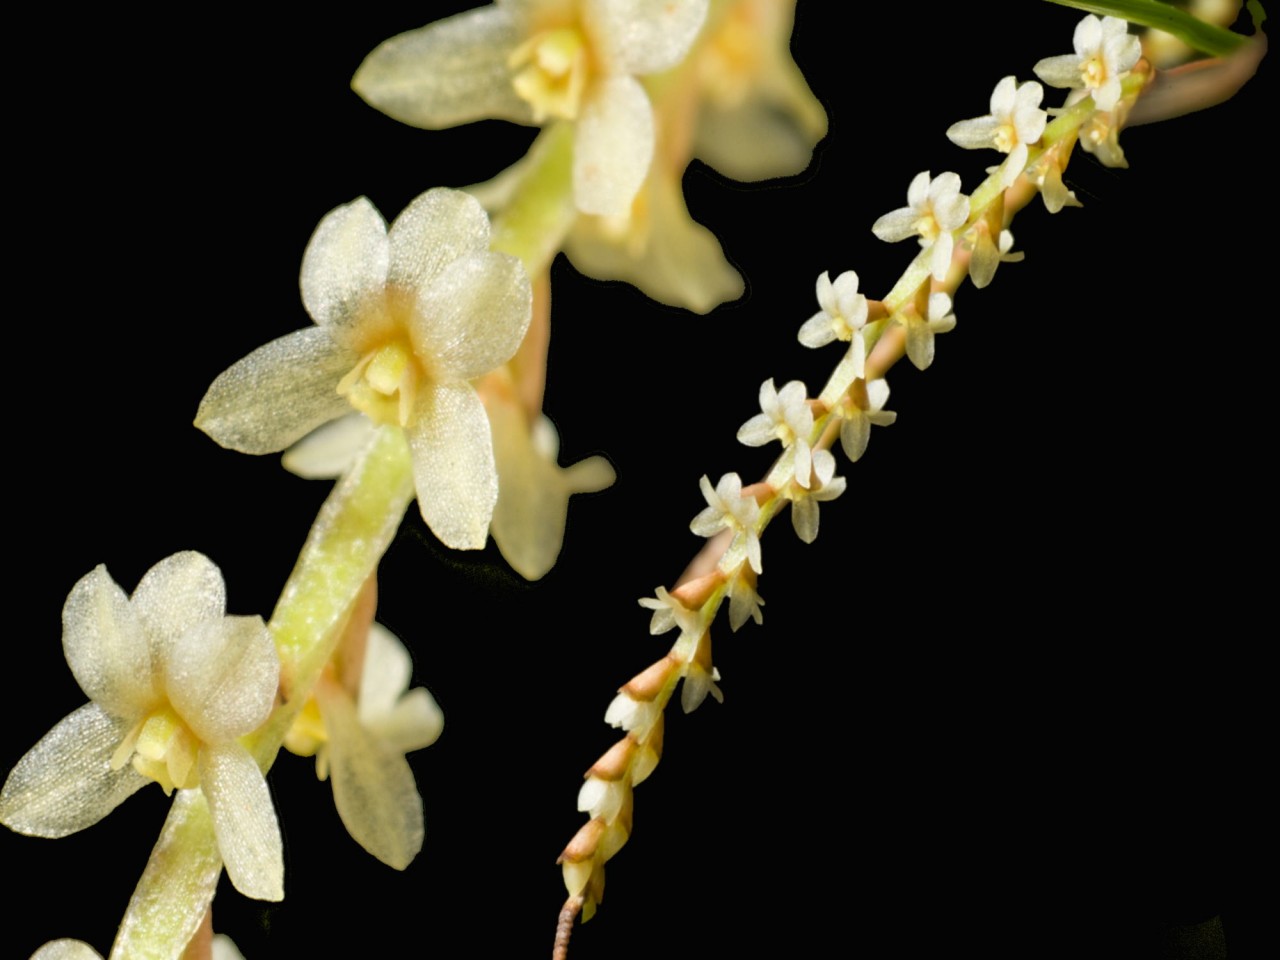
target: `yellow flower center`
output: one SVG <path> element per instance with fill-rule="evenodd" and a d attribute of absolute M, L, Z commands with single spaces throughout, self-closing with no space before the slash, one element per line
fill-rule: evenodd
<path fill-rule="evenodd" d="M 1081 65 L 1081 74 L 1085 87 L 1091 89 L 1096 89 L 1102 86 L 1106 80 L 1106 65 L 1100 56 L 1095 55 L 1084 61 Z"/>
<path fill-rule="evenodd" d="M 1018 141 L 1016 129 L 1010 122 L 999 126 L 994 133 L 994 145 L 997 150 L 1003 153 L 1010 153 L 1017 144 Z"/>
<path fill-rule="evenodd" d="M 199 750 L 199 739 L 168 704 L 147 714 L 131 731 L 112 756 L 111 768 L 116 771 L 129 761 L 139 774 L 159 783 L 168 795 L 175 789 L 190 789 L 200 786 L 199 771 L 196 762 Z"/>
<path fill-rule="evenodd" d="M 915 228 L 923 240 L 927 242 L 933 242 L 938 236 L 941 231 L 940 227 L 931 209 L 916 221 Z"/>
<path fill-rule="evenodd" d="M 356 366 L 338 383 L 337 392 L 348 399 L 351 405 L 377 423 L 407 425 L 411 419 L 418 384 L 422 376 L 420 366 L 406 337 L 401 335 L 366 352 Z"/>
<path fill-rule="evenodd" d="M 589 61 L 586 41 L 580 29 L 572 25 L 536 32 L 531 38 L 512 52 L 508 60 L 508 67 L 516 72 L 512 82 L 516 93 L 533 107 L 534 122 L 540 123 L 549 117 L 576 120 L 589 73 Z"/>

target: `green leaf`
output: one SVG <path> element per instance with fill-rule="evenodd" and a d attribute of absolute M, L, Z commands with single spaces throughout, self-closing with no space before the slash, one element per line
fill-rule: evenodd
<path fill-rule="evenodd" d="M 1082 10 L 1101 16 L 1115 16 L 1135 24 L 1159 29 L 1174 35 L 1195 49 L 1213 56 L 1226 56 L 1238 49 L 1248 38 L 1197 19 L 1186 12 L 1159 0 L 1048 0 L 1053 3 Z"/>

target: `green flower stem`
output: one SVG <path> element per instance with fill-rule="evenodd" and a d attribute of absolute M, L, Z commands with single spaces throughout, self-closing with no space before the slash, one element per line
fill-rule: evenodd
<path fill-rule="evenodd" d="M 263 728 L 243 741 L 265 772 L 272 764 L 290 724 L 305 702 L 336 645 L 349 612 L 392 539 L 414 494 L 410 454 L 402 429 L 384 426 L 347 476 L 337 484 L 320 511 L 268 626 L 281 657 L 283 682 L 290 700 L 277 707 Z M 222 866 L 207 803 L 199 790 L 178 791 L 163 830 L 129 904 L 112 951 L 112 960 L 177 957 L 197 930 L 213 898 Z"/>
<path fill-rule="evenodd" d="M 528 165 L 513 196 L 493 219 L 491 249 L 516 256 L 522 261 L 530 277 L 536 279 L 548 266 L 561 247 L 578 214 L 574 204 L 572 180 L 573 125 L 562 122 L 547 128 L 534 143 L 527 160 Z"/>

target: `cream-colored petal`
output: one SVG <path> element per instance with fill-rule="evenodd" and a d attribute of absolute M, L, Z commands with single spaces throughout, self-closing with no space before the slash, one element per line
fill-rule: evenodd
<path fill-rule="evenodd" d="M 404 757 L 362 727 L 348 696 L 336 685 L 320 683 L 315 689 L 329 736 L 330 771 L 337 811 L 351 835 L 364 849 L 383 862 L 397 869 L 405 869 L 421 849 L 424 834 L 422 802 L 411 771 Z"/>
<path fill-rule="evenodd" d="M 273 705 L 279 682 L 279 658 L 264 624 L 260 617 L 225 617 L 205 623 L 177 637 L 171 648 L 166 668 L 166 685 L 170 702 L 199 738 L 207 743 L 222 743 L 250 733 L 264 722 Z"/>
<path fill-rule="evenodd" d="M 489 421 L 474 389 L 465 382 L 427 384 L 421 391 L 407 437 L 413 459 L 414 480 L 421 514 L 433 533 L 448 546 L 458 549 L 483 549 L 499 491 Z"/>
<path fill-rule="evenodd" d="M 389 257 L 389 248 L 385 221 L 367 198 L 362 197 L 327 213 L 314 232 L 304 253 L 300 277 L 301 293 L 304 305 L 315 322 L 322 326 L 352 326 L 357 320 L 361 308 L 385 286 Z"/>
<path fill-rule="evenodd" d="M 272 901 L 283 900 L 283 857 L 280 831 L 270 794 L 262 773 L 246 749 L 234 741 L 229 743 L 203 746 L 200 756 L 200 787 L 208 803 L 219 850 L 232 883 L 246 897 Z"/>
<path fill-rule="evenodd" d="M 101 955 L 90 946 L 82 941 L 71 939 L 62 939 L 44 944 L 31 956 L 30 960 L 102 960 Z"/>
<path fill-rule="evenodd" d="M 220 623 L 225 613 L 225 587 L 220 570 L 208 557 L 196 551 L 183 551 L 166 558 L 150 568 L 134 590 L 131 602 L 150 642 L 157 664 L 163 663 L 174 643 L 189 630 L 208 623 Z"/>
<path fill-rule="evenodd" d="M 284 336 L 259 348 L 223 372 L 208 389 L 196 414 L 195 425 L 224 447 L 251 454 L 273 453 L 283 450 L 315 428 L 350 411 L 348 401 L 337 393 L 337 383 L 360 359 L 353 351 L 339 345 L 326 329 L 309 328 Z"/>
<path fill-rule="evenodd" d="M 347 471 L 358 455 L 372 440 L 376 431 L 373 423 L 363 414 L 353 412 L 317 428 L 287 450 L 281 459 L 285 468 L 296 475 L 310 479 L 324 479 L 338 477 Z"/>
<path fill-rule="evenodd" d="M 918 212 L 910 207 L 903 207 L 881 216 L 872 226 L 872 230 L 876 237 L 887 242 L 898 242 L 917 233 L 916 224 L 919 219 Z"/>
<path fill-rule="evenodd" d="M 806 543 L 813 543 L 817 536 L 819 525 L 819 509 L 818 504 L 812 496 L 805 496 L 792 502 L 791 515 L 794 530 L 801 540 Z"/>
<path fill-rule="evenodd" d="M 865 452 L 868 445 L 871 425 L 865 412 L 857 410 L 843 420 L 841 426 L 841 441 L 843 450 L 850 461 L 856 462 Z"/>
<path fill-rule="evenodd" d="M 389 231 L 390 263 L 387 278 L 389 283 L 418 291 L 430 284 L 448 264 L 463 256 L 487 251 L 490 237 L 489 219 L 479 201 L 466 192 L 446 188 L 433 188 L 415 198 L 395 220 Z"/>
<path fill-rule="evenodd" d="M 362 63 L 351 82 L 356 92 L 373 106 L 399 121 L 434 130 L 489 117 L 528 123 L 532 117 L 530 106 L 515 93 L 507 58 L 524 39 L 522 20 L 510 10 L 490 5 L 454 16 L 383 41 Z"/>
<path fill-rule="evenodd" d="M 21 758 L 9 774 L 0 795 L 0 821 L 13 830 L 28 835 L 54 838 L 69 835 L 98 822 L 148 781 L 127 764 L 116 770 L 111 770 L 110 759 L 132 725 L 132 720 L 112 717 L 98 704 L 89 703 L 64 718 Z"/>
<path fill-rule="evenodd" d="M 584 0 L 582 7 L 583 19 L 593 42 L 593 51 L 607 73 L 646 74 L 669 69 L 677 65 L 690 49 L 705 20 L 709 4 L 708 0 Z"/>
<path fill-rule="evenodd" d="M 101 565 L 76 583 L 67 598 L 62 613 L 64 654 L 80 687 L 90 698 L 116 717 L 139 717 L 157 697 L 152 678 L 152 659 L 146 635 L 134 609 L 120 587 L 112 580 L 105 567 Z"/>
<path fill-rule="evenodd" d="M 439 738 L 444 726 L 444 714 L 431 694 L 425 687 L 416 687 L 402 697 L 390 714 L 383 716 L 377 723 L 368 725 L 368 729 L 383 740 L 394 751 L 405 754 L 430 746 Z"/>
<path fill-rule="evenodd" d="M 1042 59 L 1034 65 L 1033 70 L 1040 79 L 1051 86 L 1061 88 L 1072 88 L 1084 86 L 1080 68 L 1081 62 L 1080 57 L 1073 55 L 1062 55 Z"/>
<path fill-rule="evenodd" d="M 357 703 L 360 722 L 368 726 L 390 715 L 400 697 L 408 690 L 412 673 L 412 661 L 408 650 L 393 633 L 381 624 L 375 622 L 370 625 L 366 640 L 366 648 Z"/>
<path fill-rule="evenodd" d="M 211 954 L 212 960 L 246 960 L 230 937 L 223 934 L 215 934 L 211 941 Z"/>
<path fill-rule="evenodd" d="M 690 217 L 678 180 L 655 171 L 642 187 L 637 206 L 644 205 L 641 212 L 634 214 L 626 231 L 619 234 L 613 221 L 581 216 L 566 242 L 565 252 L 578 271 L 598 279 L 615 279 L 630 283 L 656 301 L 702 313 L 741 296 L 744 286 L 741 276 L 726 260 L 720 243 L 714 233 Z"/>
<path fill-rule="evenodd" d="M 990 116 L 956 122 L 945 133 L 952 142 L 966 149 L 994 148 L 996 131 L 1000 125 L 998 120 Z"/>
<path fill-rule="evenodd" d="M 655 147 L 655 131 L 652 107 L 644 89 L 633 76 L 619 75 L 602 78 L 593 85 L 584 102 L 575 133 L 573 177 L 576 206 L 584 213 L 615 217 L 626 217 L 649 169 Z"/>
<path fill-rule="evenodd" d="M 523 266 L 514 256 L 486 252 L 460 257 L 447 265 L 429 286 L 420 291 L 412 330 L 415 351 L 428 365 L 431 375 L 440 380 L 466 380 L 481 376 L 510 359 L 522 340 L 532 317 L 532 287 Z"/>

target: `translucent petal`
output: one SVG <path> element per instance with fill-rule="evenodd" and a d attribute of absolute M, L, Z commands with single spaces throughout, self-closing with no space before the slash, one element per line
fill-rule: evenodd
<path fill-rule="evenodd" d="M 121 717 L 138 717 L 156 700 L 157 694 L 152 681 L 152 661 L 146 635 L 127 597 L 110 576 L 105 567 L 101 565 L 76 583 L 67 598 L 62 613 L 64 654 L 81 689 L 111 714 Z"/>
<path fill-rule="evenodd" d="M 737 439 L 745 445 L 755 447 L 762 446 L 777 439 L 775 419 L 766 414 L 761 413 L 753 417 L 741 426 L 737 434 Z"/>
<path fill-rule="evenodd" d="M 353 838 L 373 856 L 396 869 L 405 869 L 421 849 L 424 834 L 422 802 L 411 771 L 403 755 L 363 728 L 347 695 L 339 687 L 321 683 L 315 689 L 329 735 L 330 769 L 335 801 L 340 817 Z"/>
<path fill-rule="evenodd" d="M 670 69 L 681 61 L 692 45 L 705 20 L 709 4 L 707 0 L 585 0 L 582 9 L 584 21 L 594 43 L 594 51 L 606 72 L 645 74 Z"/>
<path fill-rule="evenodd" d="M 150 640 L 153 653 L 159 663 L 163 663 L 174 643 L 187 631 L 206 623 L 221 623 L 225 612 L 225 586 L 219 568 L 203 554 L 195 551 L 185 551 L 169 556 L 149 569 L 132 594 L 132 605 Z"/>
<path fill-rule="evenodd" d="M 443 380 L 465 380 L 481 376 L 505 362 L 515 353 L 532 318 L 532 286 L 521 262 L 506 254 L 483 252 L 454 259 L 420 293 L 412 330 L 415 351 L 426 360 L 435 376 Z"/>
<path fill-rule="evenodd" d="M 905 207 L 890 212 L 880 217 L 872 226 L 872 230 L 876 237 L 886 242 L 897 242 L 917 234 L 916 224 L 919 219 L 919 215 L 913 208 Z"/>
<path fill-rule="evenodd" d="M 573 176 L 576 206 L 584 213 L 618 217 L 630 216 L 632 204 L 647 174 L 654 151 L 655 135 L 652 107 L 643 87 L 629 74 L 602 78 L 594 84 L 584 102 L 575 133 Z"/>
<path fill-rule="evenodd" d="M 361 197 L 328 213 L 316 228 L 305 250 L 300 275 L 300 287 L 304 305 L 315 322 L 323 326 L 348 326 L 355 323 L 362 304 L 385 287 L 389 257 L 386 225 L 381 215 L 366 198 Z"/>
<path fill-rule="evenodd" d="M 361 413 L 353 412 L 317 428 L 287 450 L 281 460 L 285 468 L 296 475 L 310 479 L 336 478 L 347 471 L 361 450 L 373 440 L 375 429 L 372 422 Z"/>
<path fill-rule="evenodd" d="M 1114 33 L 1114 23 L 1107 23 L 1105 31 L 1103 22 L 1096 15 L 1088 14 L 1077 25 L 1073 34 L 1073 44 L 1076 54 L 1083 56 L 1089 56 L 1101 45 L 1104 35 Z M 1115 18 L 1107 17 L 1106 21 L 1114 21 Z"/>
<path fill-rule="evenodd" d="M 399 698 L 408 690 L 412 673 L 412 659 L 406 647 L 389 629 L 374 621 L 368 630 L 365 655 L 357 703 L 360 723 L 368 725 L 390 714 Z"/>
<path fill-rule="evenodd" d="M 462 191 L 436 187 L 416 197 L 395 220 L 389 231 L 390 260 L 387 277 L 389 283 L 411 289 L 421 289 L 429 285 L 447 265 L 463 256 L 487 252 L 490 236 L 489 218 L 478 200 Z"/>
<path fill-rule="evenodd" d="M 71 939 L 62 939 L 44 944 L 31 956 L 30 960 L 102 960 L 101 955 L 90 946 L 82 941 Z"/>
<path fill-rule="evenodd" d="M 798 338 L 802 345 L 811 348 L 818 348 L 834 341 L 836 337 L 830 317 L 824 310 L 815 314 L 803 324 L 798 333 Z"/>
<path fill-rule="evenodd" d="M 271 901 L 284 899 L 282 843 L 277 819 L 263 774 L 247 750 L 235 742 L 203 747 L 200 754 L 201 789 L 208 803 L 219 850 L 232 883 L 244 896 Z"/>
<path fill-rule="evenodd" d="M 443 713 L 431 693 L 425 687 L 416 687 L 402 697 L 391 712 L 375 723 L 366 726 L 369 730 L 384 740 L 388 746 L 402 754 L 422 749 L 434 743 L 442 732 L 444 724 Z"/>
<path fill-rule="evenodd" d="M 927 322 L 915 320 L 907 325 L 906 351 L 911 362 L 920 370 L 927 369 L 932 363 L 934 356 L 934 335 Z"/>
<path fill-rule="evenodd" d="M 1040 79 L 1051 86 L 1062 88 L 1071 88 L 1083 86 L 1083 81 L 1080 69 L 1081 59 L 1074 55 L 1063 55 L 1043 59 L 1036 63 L 1033 70 Z"/>
<path fill-rule="evenodd" d="M 989 102 L 990 113 L 993 118 L 1003 118 L 1012 113 L 1018 100 L 1016 76 L 1010 75 L 1001 79 L 994 89 Z"/>
<path fill-rule="evenodd" d="M 806 543 L 813 543 L 818 533 L 819 509 L 817 502 L 811 497 L 806 496 L 792 502 L 791 508 L 793 528 L 801 540 Z"/>
<path fill-rule="evenodd" d="M 600 279 L 615 279 L 630 283 L 653 300 L 702 313 L 741 296 L 744 288 L 741 276 L 726 260 L 719 240 L 713 233 L 690 217 L 678 179 L 654 168 L 642 187 L 638 203 L 645 214 L 632 217 L 625 232 L 619 237 L 614 221 L 580 217 L 564 248 L 570 260 L 581 273 Z"/>
<path fill-rule="evenodd" d="M 841 425 L 841 441 L 843 450 L 850 461 L 856 462 L 863 454 L 868 446 L 870 431 L 870 423 L 865 413 L 859 410 L 844 419 Z"/>
<path fill-rule="evenodd" d="M 931 180 L 929 171 L 923 171 L 915 176 L 909 185 L 908 192 L 908 205 L 915 210 L 920 210 L 930 195 Z"/>
<path fill-rule="evenodd" d="M 247 453 L 262 454 L 281 451 L 319 426 L 350 411 L 349 403 L 336 390 L 339 380 L 355 366 L 359 359 L 355 353 L 337 344 L 327 330 L 308 327 L 264 345 L 223 372 L 208 389 L 196 414 L 195 425 L 224 447 Z"/>
<path fill-rule="evenodd" d="M 729 110 L 709 102 L 702 103 L 694 136 L 693 154 L 725 176 L 736 180 L 750 182 L 798 174 L 809 166 L 815 145 L 826 133 L 826 120 L 820 106 L 804 86 L 813 106 L 802 115 L 778 103 L 754 97 Z M 822 121 L 815 125 L 810 119 L 814 114 Z"/>
<path fill-rule="evenodd" d="M 954 246 L 954 240 L 950 232 L 942 232 L 933 243 L 931 254 L 931 272 L 934 279 L 940 281 L 944 280 L 951 263 Z"/>
<path fill-rule="evenodd" d="M 53 838 L 65 836 L 95 824 L 149 781 L 127 764 L 113 771 L 109 760 L 128 732 L 133 721 L 112 717 L 96 703 L 89 703 L 64 718 L 21 758 L 9 774 L 0 795 L 0 822 L 22 834 Z"/>
<path fill-rule="evenodd" d="M 994 117 L 989 116 L 957 122 L 947 129 L 946 135 L 952 142 L 963 148 L 969 149 L 994 148 L 995 133 L 1000 124 Z"/>
<path fill-rule="evenodd" d="M 507 57 L 525 39 L 521 19 L 502 7 L 488 6 L 451 17 L 383 41 L 362 63 L 351 82 L 356 92 L 373 106 L 397 120 L 431 130 L 489 117 L 530 123 L 531 107 L 515 93 Z"/>
<path fill-rule="evenodd" d="M 264 624 L 260 617 L 226 617 L 205 623 L 180 635 L 172 645 L 166 672 L 166 683 L 170 702 L 199 738 L 206 743 L 222 743 L 250 733 L 265 721 L 273 705 L 279 681 L 279 658 Z"/>
<path fill-rule="evenodd" d="M 431 384 L 420 392 L 413 422 L 407 433 L 412 456 L 415 486 L 422 516 L 435 535 L 445 544 L 456 549 L 482 549 L 485 543 L 498 492 L 498 484 L 489 423 L 483 407 L 473 388 L 465 382 Z"/>

